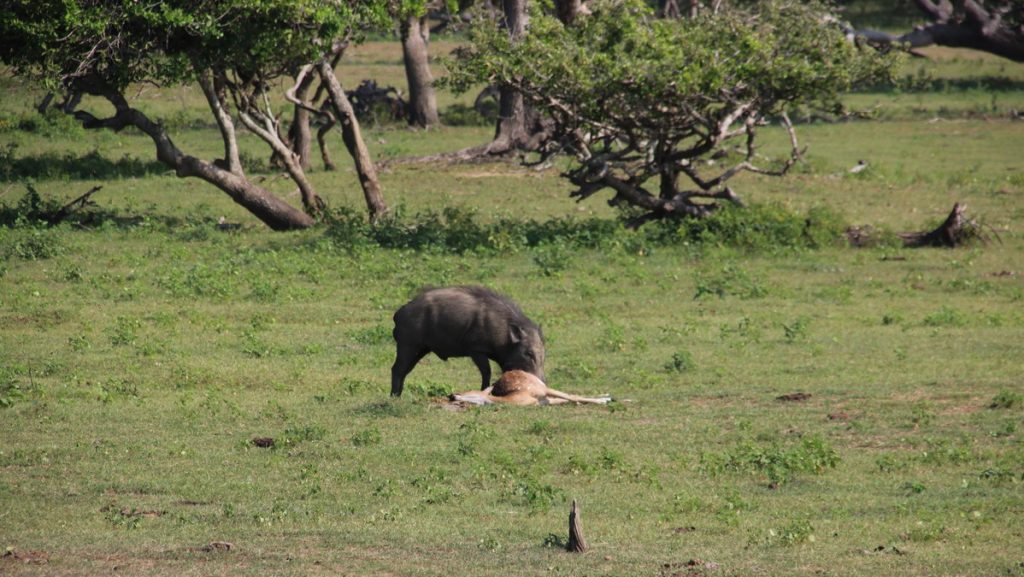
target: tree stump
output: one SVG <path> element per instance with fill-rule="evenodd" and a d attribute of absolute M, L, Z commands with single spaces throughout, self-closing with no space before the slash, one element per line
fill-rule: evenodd
<path fill-rule="evenodd" d="M 956 203 L 946 219 L 935 230 L 916 232 L 896 232 L 896 237 L 900 239 L 904 248 L 937 247 L 955 248 L 976 240 L 986 244 L 990 239 L 977 221 L 967 216 L 965 204 Z M 879 241 L 880 236 L 877 230 L 870 227 L 851 227 L 846 232 L 848 240 L 852 246 L 858 247 L 871 246 Z"/>
<path fill-rule="evenodd" d="M 569 519 L 569 539 L 566 547 L 567 551 L 575 553 L 580 553 L 584 552 L 589 548 L 583 535 L 578 506 L 575 498 L 572 503 Z"/>

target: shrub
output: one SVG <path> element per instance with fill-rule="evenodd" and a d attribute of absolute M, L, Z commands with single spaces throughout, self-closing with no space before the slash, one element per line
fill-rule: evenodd
<path fill-rule="evenodd" d="M 1021 405 L 1024 400 L 1024 395 L 1011 391 L 1001 391 L 994 397 L 989 406 L 992 409 L 1009 409 Z"/>
<path fill-rule="evenodd" d="M 726 207 L 707 218 L 655 222 L 639 230 L 629 230 L 625 225 L 631 214 L 627 209 L 616 218 L 579 218 L 561 217 L 543 221 L 504 218 L 491 223 L 482 223 L 475 211 L 457 206 L 408 215 L 402 207 L 375 224 L 368 223 L 363 214 L 348 208 L 333 209 L 328 216 L 325 237 L 339 247 L 356 249 L 370 245 L 399 249 L 425 250 L 457 254 L 469 252 L 512 252 L 523 249 L 536 250 L 534 260 L 545 275 L 552 276 L 564 269 L 572 250 L 582 248 L 620 248 L 631 254 L 648 253 L 651 247 L 682 244 L 733 247 L 753 251 L 818 248 L 835 242 L 842 237 L 844 226 L 839 216 L 823 208 L 812 209 L 805 215 L 774 205 L 744 208 Z"/>
<path fill-rule="evenodd" d="M 839 461 L 838 453 L 824 440 L 817 436 L 802 439 L 799 445 L 785 448 L 776 442 L 762 444 L 746 441 L 731 449 L 722 453 L 705 453 L 701 455 L 700 466 L 703 471 L 712 474 L 717 474 L 728 471 L 752 473 L 765 476 L 773 487 L 781 485 L 791 480 L 799 473 L 822 474 L 826 469 L 835 468 Z"/>

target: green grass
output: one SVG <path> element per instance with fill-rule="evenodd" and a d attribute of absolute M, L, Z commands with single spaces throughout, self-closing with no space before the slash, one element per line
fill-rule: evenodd
<path fill-rule="evenodd" d="M 35 159 L 34 187 L 49 201 L 69 199 L 100 183 L 91 227 L 0 227 L 0 546 L 16 552 L 0 559 L 4 575 L 265 575 L 576 575 L 1020 575 L 1024 514 L 1024 452 L 1020 344 L 1024 338 L 1024 182 L 1019 175 L 1020 122 L 957 113 L 940 122 L 903 108 L 880 121 L 803 125 L 800 140 L 809 145 L 806 163 L 787 179 L 738 178 L 735 188 L 769 219 L 826 207 L 847 222 L 907 231 L 931 227 L 959 200 L 998 235 L 1000 242 L 954 250 L 778 248 L 750 234 L 746 245 L 669 244 L 613 231 L 594 249 L 571 237 L 457 254 L 441 250 L 382 249 L 326 228 L 297 233 L 271 234 L 211 187 L 146 168 L 153 151 L 139 135 L 86 132 L 62 125 L 33 132 L 7 127 L 1 133 L 18 158 Z M 475 388 L 479 374 L 468 359 L 427 359 L 410 375 L 403 399 L 388 400 L 392 313 L 420 286 L 480 282 L 512 295 L 545 330 L 549 381 L 558 389 L 583 394 L 611 393 L 612 406 L 443 411 L 435 396 Z M 613 216 L 598 198 L 576 206 L 554 169 L 539 172 L 506 165 L 394 165 L 381 174 L 385 197 L 407 216 L 447 207 L 482 224 Z M 487 140 L 488 127 L 415 132 L 384 126 L 367 132 L 377 158 L 455 149 Z M 362 210 L 354 173 L 313 171 L 312 178 L 332 207 Z M 387 72 L 390 85 L 402 82 L 393 46 L 374 44 L 353 55 L 354 65 Z M 196 93 L 172 89 L 145 103 L 154 110 L 201 119 Z M 579 557 L 562 552 L 570 500 L 578 499 L 590 552 Z M 205 156 L 219 153 L 213 129 L 197 127 L 175 133 L 176 143 Z M 27 116 L 29 103 L 5 80 L 0 106 L 4 119 Z M 0 206 L 14 208 L 26 188 L 14 177 L 0 180 Z M 960 93 L 951 90 L 921 95 L 934 113 Z M 933 75 L 968 78 L 971 68 L 939 61 Z M 765 151 L 784 150 L 785 136 L 768 131 Z M 282 195 L 293 188 L 271 171 L 265 181 Z M 986 105 L 990 94 L 970 95 L 965 110 Z M 222 214 L 242 228 L 223 232 L 214 225 Z M 252 159 L 265 155 L 251 138 L 242 139 Z M 845 171 L 861 158 L 870 168 L 855 177 Z M 230 551 L 204 551 L 213 540 L 231 542 Z M 719 569 L 687 567 L 690 559 L 716 563 Z M 254 446 L 257 437 L 274 438 L 272 449 Z M 790 393 L 808 393 L 802 402 L 777 399 Z M 880 103 L 906 98 L 877 93 Z"/>

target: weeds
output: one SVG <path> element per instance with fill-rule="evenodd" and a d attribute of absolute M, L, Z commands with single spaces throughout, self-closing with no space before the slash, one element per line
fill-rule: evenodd
<path fill-rule="evenodd" d="M 838 453 L 822 438 L 815 436 L 802 439 L 799 445 L 791 447 L 784 447 L 775 442 L 760 444 L 747 441 L 730 450 L 719 453 L 706 452 L 701 455 L 700 464 L 701 470 L 709 474 L 718 474 L 728 471 L 751 473 L 765 476 L 772 487 L 777 487 L 790 481 L 800 473 L 822 474 L 828 469 L 835 468 L 839 461 Z"/>
<path fill-rule="evenodd" d="M 25 398 L 25 391 L 19 381 L 20 377 L 28 374 L 28 369 L 20 366 L 10 366 L 0 365 L 0 409 L 12 407 L 16 403 Z"/>
<path fill-rule="evenodd" d="M 1004 390 L 999 392 L 992 400 L 989 405 L 989 409 L 1010 409 L 1016 407 L 1020 407 L 1024 402 L 1024 395 L 1014 391 L 1008 391 Z"/>
<path fill-rule="evenodd" d="M 353 435 L 351 439 L 352 445 L 358 447 L 362 447 L 380 444 L 382 438 L 381 431 L 375 427 L 371 427 L 360 431 Z"/>
<path fill-rule="evenodd" d="M 672 358 L 664 365 L 665 371 L 672 373 L 681 373 L 691 371 L 696 368 L 696 364 L 691 353 L 685 350 L 674 352 Z"/>
<path fill-rule="evenodd" d="M 924 326 L 933 327 L 961 327 L 966 325 L 968 320 L 965 314 L 958 310 L 949 306 L 943 306 L 938 310 L 930 314 L 925 316 L 922 322 Z"/>
<path fill-rule="evenodd" d="M 755 299 L 765 297 L 768 293 L 768 289 L 762 281 L 753 277 L 746 269 L 734 264 L 726 264 L 721 269 L 707 273 L 699 271 L 695 273 L 695 279 L 696 291 L 693 298 L 696 300 L 709 295 L 723 299 L 729 296 L 736 296 L 742 299 Z"/>
<path fill-rule="evenodd" d="M 556 276 L 566 268 L 574 251 L 581 248 L 618 248 L 629 254 L 650 254 L 650 247 L 688 244 L 735 247 L 751 251 L 773 252 L 780 249 L 811 248 L 832 244 L 842 229 L 838 217 L 822 209 L 814 209 L 803 215 L 774 206 L 720 211 L 707 218 L 653 223 L 636 231 L 626 229 L 622 219 L 581 219 L 558 217 L 546 221 L 502 219 L 490 224 L 481 223 L 476 211 L 457 207 L 446 207 L 439 211 L 427 211 L 410 215 L 401 207 L 380 222 L 370 225 L 362 214 L 347 208 L 335 209 L 328 217 L 325 238 L 341 247 L 357 250 L 373 245 L 389 248 L 460 254 L 471 252 L 512 252 L 525 249 L 534 250 L 534 261 L 545 276 Z"/>
<path fill-rule="evenodd" d="M 814 528 L 808 520 L 804 519 L 798 519 L 790 522 L 779 528 L 770 528 L 767 535 L 761 543 L 766 546 L 791 546 L 808 543 L 812 543 L 815 541 Z"/>
<path fill-rule="evenodd" d="M 782 326 L 786 342 L 791 344 L 796 342 L 807 338 L 807 329 L 810 322 L 809 318 L 805 316 L 801 316 L 792 322 L 787 324 L 783 322 Z"/>
<path fill-rule="evenodd" d="M 304 442 L 313 442 L 323 440 L 328 432 L 324 427 L 317 425 L 309 425 L 305 426 L 291 426 L 286 428 L 280 438 L 280 442 L 275 442 L 274 447 L 289 448 Z"/>

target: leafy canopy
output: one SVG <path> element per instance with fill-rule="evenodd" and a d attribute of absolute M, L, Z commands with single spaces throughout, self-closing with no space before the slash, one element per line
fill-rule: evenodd
<path fill-rule="evenodd" d="M 754 165 L 755 130 L 796 104 L 840 111 L 840 94 L 860 84 L 892 77 L 894 58 L 849 43 L 839 29 L 828 25 L 826 6 L 816 1 L 767 0 L 747 9 L 735 9 L 690 19 L 657 19 L 641 0 L 596 0 L 590 4 L 592 13 L 566 27 L 554 17 L 535 12 L 527 35 L 514 42 L 494 23 L 476 27 L 469 44 L 454 60 L 449 81 L 456 89 L 467 89 L 480 81 L 515 86 L 533 106 L 546 112 L 552 121 L 546 153 L 567 152 L 575 155 L 578 166 L 565 174 L 579 189 L 572 195 L 584 198 L 605 187 L 616 191 L 615 202 L 625 201 L 651 211 L 651 215 L 677 214 L 703 215 L 707 212 L 690 201 L 696 196 L 738 199 L 731 190 L 723 189 L 724 182 L 742 170 L 780 175 L 800 156 L 792 128 L 793 153 L 781 170 L 766 170 Z M 744 158 L 716 175 L 709 175 L 695 160 L 719 152 L 734 138 L 743 142 Z M 675 180 L 684 173 L 700 190 L 680 193 Z M 655 193 L 644 187 L 646 180 L 659 176 L 660 188 Z"/>
<path fill-rule="evenodd" d="M 316 59 L 333 39 L 342 38 L 371 26 L 380 26 L 387 22 L 387 3 L 383 0 L 180 0 L 158 1 L 122 0 L 15 0 L 0 7 L 0 60 L 14 67 L 16 73 L 45 81 L 51 88 L 70 87 L 89 78 L 120 89 L 139 81 L 174 82 L 190 80 L 194 70 L 211 67 L 280 73 L 296 62 L 306 62 Z"/>
<path fill-rule="evenodd" d="M 838 95 L 860 83 L 889 75 L 890 60 L 871 51 L 862 51 L 822 22 L 822 6 L 815 2 L 763 2 L 751 12 L 735 11 L 689 19 L 657 19 L 644 3 L 634 0 L 597 0 L 591 16 L 579 19 L 576 26 L 565 27 L 555 18 L 538 12 L 531 16 L 529 34 L 515 45 L 496 24 L 486 23 L 473 29 L 470 46 L 460 53 L 452 69 L 451 85 L 464 90 L 481 81 L 506 83 L 518 87 L 539 104 L 555 104 L 569 108 L 578 120 L 595 124 L 650 128 L 657 131 L 692 124 L 692 114 L 715 116 L 726 100 L 752 102 L 764 114 L 776 113 L 791 103 L 815 104 L 834 109 L 840 106 Z"/>

